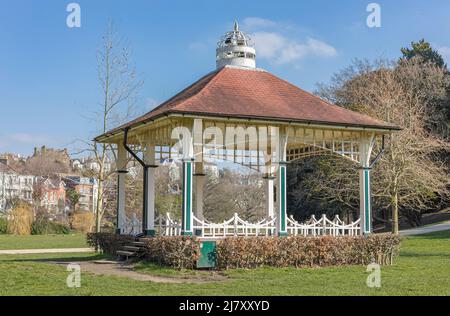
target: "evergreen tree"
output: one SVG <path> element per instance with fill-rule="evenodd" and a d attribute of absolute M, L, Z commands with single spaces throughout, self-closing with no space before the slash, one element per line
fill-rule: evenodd
<path fill-rule="evenodd" d="M 404 56 L 400 59 L 409 60 L 415 57 L 419 57 L 425 62 L 431 62 L 439 67 L 443 68 L 447 68 L 443 58 L 437 51 L 432 48 L 430 43 L 425 41 L 426 40 L 422 39 L 418 42 L 411 42 L 411 48 L 402 48 L 401 51 Z"/>

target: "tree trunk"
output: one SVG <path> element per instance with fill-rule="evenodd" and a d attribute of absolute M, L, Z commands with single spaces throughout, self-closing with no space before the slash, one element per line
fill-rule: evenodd
<path fill-rule="evenodd" d="M 399 232 L 399 222 L 398 203 L 398 194 L 396 191 L 392 196 L 392 233 L 394 234 L 398 234 Z"/>
<path fill-rule="evenodd" d="M 98 184 L 98 194 L 97 198 L 96 217 L 96 231 L 97 233 L 101 232 L 101 224 L 103 212 L 103 181 L 99 181 Z"/>

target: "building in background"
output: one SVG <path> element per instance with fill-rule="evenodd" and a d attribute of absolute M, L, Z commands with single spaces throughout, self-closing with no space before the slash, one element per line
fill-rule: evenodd
<path fill-rule="evenodd" d="M 92 157 L 87 157 L 89 158 L 79 158 L 71 159 L 70 163 L 72 168 L 72 170 L 81 172 L 88 171 L 99 172 L 100 170 L 100 166 L 96 159 Z M 111 162 L 109 158 L 107 157 L 105 164 L 104 163 L 105 172 L 109 172 L 111 169 Z"/>
<path fill-rule="evenodd" d="M 64 180 L 66 184 L 66 189 L 71 189 L 75 190 L 78 194 L 79 198 L 76 208 L 77 210 L 90 211 L 95 212 L 97 206 L 98 190 L 98 183 L 97 179 L 78 176 L 65 176 Z"/>
<path fill-rule="evenodd" d="M 59 214 L 65 212 L 66 188 L 65 182 L 58 176 L 53 176 L 46 178 L 39 178 L 36 187 L 35 185 L 35 190 L 39 190 L 40 199 L 40 206 L 43 207 L 53 214 Z"/>
<path fill-rule="evenodd" d="M 7 159 L 2 159 L 0 162 L 0 212 L 10 209 L 14 201 L 21 200 L 31 204 L 33 201 L 33 189 L 35 181 L 35 177 L 30 175 L 22 175 L 14 170 L 12 167 L 10 167 Z"/>

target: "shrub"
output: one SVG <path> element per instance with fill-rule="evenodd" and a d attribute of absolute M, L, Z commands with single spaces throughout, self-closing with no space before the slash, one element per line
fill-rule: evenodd
<path fill-rule="evenodd" d="M 7 228 L 8 222 L 7 224 L 7 219 L 5 218 L 0 217 L 0 234 L 6 234 L 7 232 Z"/>
<path fill-rule="evenodd" d="M 338 237 L 326 236 L 312 237 L 294 236 L 281 238 L 277 237 L 234 237 L 217 241 L 216 251 L 217 269 L 244 268 L 255 268 L 264 266 L 281 267 L 315 267 L 349 265 L 366 265 L 371 263 L 386 264 L 392 264 L 394 257 L 398 255 L 400 243 L 400 237 L 396 235 L 384 234 L 365 237 Z M 200 241 L 194 237 L 178 236 L 160 236 L 142 239 L 145 243 L 145 259 L 150 262 L 179 269 L 194 269 L 200 256 Z M 134 240 L 134 237 L 107 233 L 88 234 L 88 242 L 92 247 L 99 249 L 105 253 L 113 255 L 125 245 Z"/>
<path fill-rule="evenodd" d="M 168 266 L 179 269 L 194 269 L 200 256 L 200 242 L 195 237 L 181 236 L 159 236 L 145 239 L 146 245 L 146 260 L 154 263 L 160 265 Z"/>
<path fill-rule="evenodd" d="M 21 235 L 30 235 L 31 231 L 31 228 L 33 221 L 34 214 L 30 206 L 24 204 L 20 204 L 12 210 L 9 216 L 7 228 L 7 232 L 10 234 Z"/>
<path fill-rule="evenodd" d="M 178 236 L 167 237 L 165 236 L 159 236 L 144 239 L 140 239 L 145 242 L 145 259 L 150 262 L 179 269 L 185 268 L 190 269 L 195 268 L 200 255 L 200 243 L 197 239 L 192 237 Z M 109 233 L 88 233 L 87 238 L 88 244 L 92 247 L 101 251 L 106 254 L 115 255 L 117 250 L 121 250 L 126 245 L 135 240 L 134 236 L 120 235 Z"/>
<path fill-rule="evenodd" d="M 87 242 L 91 247 L 104 253 L 111 255 L 115 255 L 117 250 L 121 250 L 122 247 L 135 240 L 135 238 L 131 236 L 125 235 L 120 235 L 112 233 L 87 233 Z"/>
<path fill-rule="evenodd" d="M 88 233 L 93 231 L 94 226 L 95 222 L 95 218 L 94 214 L 90 212 L 80 211 L 81 212 L 76 212 L 72 215 L 70 220 L 72 229 L 73 229 L 78 232 L 84 233 Z"/>
<path fill-rule="evenodd" d="M 33 222 L 31 229 L 31 234 L 34 235 L 58 234 L 68 234 L 71 232 L 69 227 L 65 224 L 51 221 L 46 218 L 39 218 Z"/>
<path fill-rule="evenodd" d="M 217 242 L 217 258 L 218 268 L 224 269 L 235 268 L 254 268 L 263 266 L 284 267 L 305 267 L 367 264 L 371 263 L 386 264 L 392 264 L 394 258 L 398 253 L 401 238 L 397 235 L 383 234 L 381 235 L 372 235 L 368 237 L 335 237 L 329 236 L 311 237 L 295 236 L 282 238 L 274 237 L 242 237 L 222 239 Z"/>

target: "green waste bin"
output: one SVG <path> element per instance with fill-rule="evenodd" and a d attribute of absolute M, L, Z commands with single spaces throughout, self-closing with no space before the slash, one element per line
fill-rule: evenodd
<path fill-rule="evenodd" d="M 200 246 L 200 257 L 197 263 L 197 268 L 201 269 L 202 268 L 215 268 L 216 266 L 216 242 L 214 241 L 201 241 Z"/>

